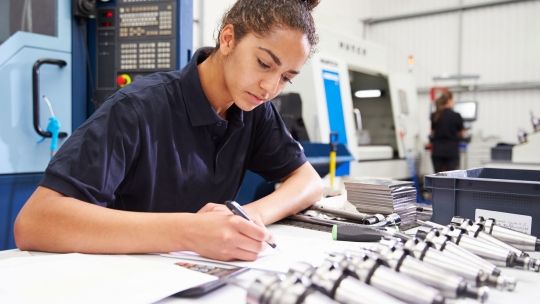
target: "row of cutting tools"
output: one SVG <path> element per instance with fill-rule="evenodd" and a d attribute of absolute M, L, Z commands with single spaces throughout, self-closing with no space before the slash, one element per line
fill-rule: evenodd
<path fill-rule="evenodd" d="M 494 219 L 479 218 L 475 221 L 455 216 L 449 225 L 445 226 L 424 220 L 413 235 L 370 227 L 356 228 L 358 233 L 378 231 L 382 239 L 377 243 L 364 243 L 361 249 L 330 253 L 320 265 L 315 266 L 301 262 L 292 266 L 286 274 L 267 274 L 256 279 L 248 288 L 247 302 L 261 304 L 288 303 L 369 303 L 373 304 L 414 303 L 445 303 L 446 299 L 469 298 L 484 302 L 488 299 L 490 287 L 506 291 L 514 291 L 517 283 L 515 278 L 503 275 L 499 266 L 518 268 L 536 272 L 540 272 L 540 260 L 531 257 L 524 251 L 540 251 L 540 242 L 536 237 L 499 226 Z"/>

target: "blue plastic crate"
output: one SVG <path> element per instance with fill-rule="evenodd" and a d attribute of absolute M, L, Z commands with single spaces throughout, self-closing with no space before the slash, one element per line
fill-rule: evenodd
<path fill-rule="evenodd" d="M 442 224 L 448 224 L 453 216 L 459 216 L 474 219 L 476 209 L 482 209 L 531 216 L 532 218 L 531 231 L 533 235 L 540 236 L 540 170 L 524 170 L 489 168 L 474 168 L 476 169 L 449 171 L 425 176 L 425 188 L 432 193 L 433 207 L 433 214 L 432 221 Z"/>

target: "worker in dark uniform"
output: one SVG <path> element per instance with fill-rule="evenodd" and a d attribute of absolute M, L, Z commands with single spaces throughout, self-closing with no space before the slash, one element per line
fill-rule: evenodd
<path fill-rule="evenodd" d="M 240 0 L 224 15 L 216 47 L 199 49 L 186 67 L 179 71 L 157 73 L 138 80 L 114 94 L 66 141 L 49 165 L 39 186 L 20 212 L 15 224 L 16 243 L 20 249 L 59 252 L 108 253 L 140 253 L 190 250 L 207 257 L 223 260 L 255 260 L 271 236 L 264 226 L 307 208 L 322 196 L 322 183 L 317 173 L 306 160 L 301 147 L 290 135 L 275 108 L 268 100 L 274 98 L 299 72 L 317 41 L 311 12 L 319 1 L 283 0 Z M 234 215 L 223 205 L 223 201 L 234 199 L 246 170 L 252 170 L 269 180 L 282 181 L 282 185 L 270 195 L 246 205 L 245 209 L 254 223 Z"/>
<path fill-rule="evenodd" d="M 452 93 L 448 91 L 442 94 L 436 101 L 436 110 L 431 116 L 431 133 L 430 137 L 432 146 L 432 161 L 435 172 L 449 171 L 458 169 L 460 157 L 459 152 L 459 143 L 463 136 L 464 128 L 463 120 L 460 114 L 452 110 L 454 105 Z"/>

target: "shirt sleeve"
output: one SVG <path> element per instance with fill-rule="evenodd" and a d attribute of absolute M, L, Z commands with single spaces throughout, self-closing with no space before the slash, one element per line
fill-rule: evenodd
<path fill-rule="evenodd" d="M 256 133 L 254 137 L 254 148 L 248 163 L 248 169 L 264 177 L 265 179 L 274 181 L 279 180 L 287 176 L 307 161 L 302 147 L 291 135 L 273 104 L 268 102 L 264 106 L 263 114 L 256 120 Z"/>
<path fill-rule="evenodd" d="M 114 201 L 115 197 L 115 192 L 124 179 L 131 166 L 136 158 L 140 140 L 139 131 L 139 119 L 128 97 L 122 94 L 117 94 L 105 103 L 82 125 L 67 139 L 48 166 L 40 185 L 77 199 L 104 206 Z"/>

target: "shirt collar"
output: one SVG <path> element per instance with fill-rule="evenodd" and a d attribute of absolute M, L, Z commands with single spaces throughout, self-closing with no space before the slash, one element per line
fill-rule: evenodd
<path fill-rule="evenodd" d="M 203 62 L 212 52 L 214 48 L 206 47 L 198 49 L 184 69 L 185 73 L 184 81 L 182 81 L 182 89 L 184 100 L 189 118 L 192 126 L 199 126 L 215 124 L 224 120 L 216 113 L 201 87 L 200 76 L 198 72 L 197 65 Z M 243 126 L 243 111 L 233 104 L 227 111 L 227 115 L 228 121 Z"/>

